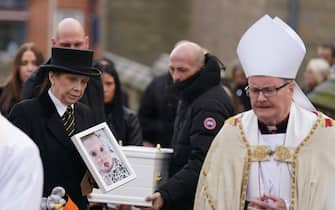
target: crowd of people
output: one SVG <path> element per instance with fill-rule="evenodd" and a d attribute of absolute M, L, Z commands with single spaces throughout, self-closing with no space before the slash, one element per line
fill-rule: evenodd
<path fill-rule="evenodd" d="M 272 18 L 267 15 L 261 18 L 246 31 L 238 44 L 237 53 L 240 62 L 230 68 L 230 78 L 221 78 L 221 72 L 226 68 L 217 57 L 196 43 L 184 40 L 174 46 L 169 57 L 169 72 L 153 79 L 142 95 L 138 114 L 127 107 L 127 94 L 123 89 L 113 61 L 103 58 L 93 61 L 93 51 L 89 49 L 89 39 L 82 26 L 75 18 L 65 18 L 58 23 L 55 36 L 51 40 L 51 57 L 45 61 L 42 54 L 33 43 L 24 43 L 17 51 L 10 74 L 0 89 L 0 120 L 1 130 L 10 130 L 16 141 L 11 143 L 9 134 L 1 131 L 1 160 L 18 161 L 23 163 L 2 166 L 1 173 L 9 167 L 8 173 L 16 174 L 0 178 L 0 183 L 6 183 L 4 190 L 0 190 L 0 198 L 7 198 L 17 181 L 29 187 L 22 188 L 19 202 L 8 204 L 13 209 L 20 208 L 31 199 L 30 210 L 38 210 L 39 197 L 48 197 L 55 187 L 62 187 L 66 192 L 66 200 L 72 201 L 70 206 L 63 205 L 64 210 L 74 208 L 82 210 L 104 209 L 108 207 L 88 203 L 83 185 L 93 185 L 87 182 L 87 168 L 70 139 L 75 134 L 105 121 L 120 144 L 154 147 L 158 144 L 164 147 L 171 147 L 174 151 L 169 168 L 169 180 L 146 198 L 154 204 L 146 210 L 198 210 L 211 209 L 280 210 L 333 209 L 332 178 L 335 174 L 333 145 L 334 120 L 317 111 L 319 107 L 307 98 L 323 84 L 335 77 L 335 46 L 328 44 L 320 45 L 317 57 L 309 60 L 303 73 L 302 90 L 295 79 L 306 52 L 303 40 L 280 18 Z M 85 147 L 96 163 L 102 168 L 100 173 L 110 172 L 117 173 L 117 162 L 105 152 L 106 148 L 98 143 L 94 135 L 85 140 Z M 11 158 L 16 154 L 7 150 L 18 150 L 19 159 Z M 19 173 L 26 174 L 25 179 L 18 181 Z M 106 163 L 99 162 L 102 156 L 106 157 Z M 136 208 L 123 205 L 119 209 Z M 105 176 L 107 183 L 113 182 Z"/>

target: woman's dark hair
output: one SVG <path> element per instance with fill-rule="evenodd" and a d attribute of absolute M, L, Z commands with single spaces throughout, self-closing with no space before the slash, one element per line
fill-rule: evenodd
<path fill-rule="evenodd" d="M 122 98 L 121 83 L 117 72 L 115 68 L 114 64 L 109 64 L 107 65 L 102 65 L 100 68 L 101 72 L 104 73 L 108 74 L 113 77 L 115 84 L 115 93 L 113 98 L 111 102 L 107 102 L 110 104 L 114 104 L 122 107 L 123 103 Z"/>
<path fill-rule="evenodd" d="M 21 81 L 20 76 L 20 70 L 21 62 L 23 54 L 27 51 L 32 51 L 36 58 L 36 66 L 43 64 L 44 60 L 43 56 L 40 50 L 36 47 L 34 43 L 30 42 L 29 43 L 25 43 L 21 45 L 16 54 L 14 59 L 12 71 L 11 71 L 4 84 L 2 93 L 0 97 L 0 108 L 1 112 L 5 114 L 9 112 L 11 108 L 13 101 L 19 101 L 20 99 L 22 87 L 24 81 Z"/>
<path fill-rule="evenodd" d="M 114 62 L 111 60 L 105 57 L 103 57 L 94 61 L 96 62 L 96 63 L 104 66 L 107 65 L 112 65 L 114 68 Z"/>
<path fill-rule="evenodd" d="M 113 132 L 117 139 L 121 139 L 124 140 L 125 136 L 126 127 L 125 122 L 123 119 L 124 115 L 123 100 L 122 96 L 121 83 L 117 72 L 113 63 L 112 61 L 111 63 L 106 65 L 96 64 L 96 67 L 104 73 L 108 74 L 113 77 L 115 84 L 115 91 L 114 96 L 111 102 L 109 102 L 105 103 L 105 113 L 107 121 L 111 123 L 110 127 L 111 127 Z"/>

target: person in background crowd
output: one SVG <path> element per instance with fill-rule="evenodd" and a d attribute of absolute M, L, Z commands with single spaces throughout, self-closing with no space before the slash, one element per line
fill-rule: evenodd
<path fill-rule="evenodd" d="M 335 73 L 335 46 L 332 44 L 324 44 L 318 47 L 318 49 L 317 54 L 318 52 L 319 57 L 325 59 L 328 63 L 331 69 L 331 72 L 334 73 Z"/>
<path fill-rule="evenodd" d="M 0 195 L 1 209 L 8 210 L 21 209 L 38 210 L 41 202 L 43 185 L 43 171 L 41 158 L 37 147 L 30 138 L 19 129 L 12 125 L 4 116 L 0 114 L 0 171 Z"/>
<path fill-rule="evenodd" d="M 234 102 L 235 106 L 234 106 L 237 113 L 239 113 L 251 109 L 251 106 L 249 97 L 247 96 L 245 88 L 246 88 L 248 82 L 243 70 L 242 66 L 239 64 L 233 66 L 232 71 L 232 79 L 231 83 L 233 95 Z"/>
<path fill-rule="evenodd" d="M 287 24 L 277 17 L 273 18 L 265 14 L 244 33 L 237 47 L 237 53 L 242 66 L 248 79 L 248 93 L 252 106 L 252 110 L 241 113 L 227 120 L 224 126 L 214 140 L 209 150 L 202 168 L 197 188 L 194 210 L 216 209 L 227 210 L 306 210 L 318 209 L 329 210 L 335 209 L 335 195 L 334 191 L 335 161 L 334 146 L 335 126 L 334 121 L 316 110 L 294 80 L 307 50 L 302 40 Z"/>
<path fill-rule="evenodd" d="M 51 38 L 51 47 L 59 47 L 77 49 L 89 49 L 89 37 L 85 33 L 84 28 L 78 20 L 71 18 L 65 18 L 58 23 L 55 36 Z M 100 76 L 98 77 L 91 77 L 88 83 L 84 94 L 80 101 L 90 107 L 94 113 L 95 119 L 97 123 L 104 122 L 105 120 L 104 116 L 103 101 L 103 89 L 101 80 Z M 22 93 L 21 95 L 23 99 L 29 99 L 39 95 L 49 88 L 47 72 L 38 69 L 35 73 L 31 75 L 23 85 Z M 49 59 L 46 64 L 50 64 L 50 59 Z"/>
<path fill-rule="evenodd" d="M 6 80 L 4 85 L 0 89 L 0 110 L 3 115 L 7 116 L 13 105 L 21 100 L 21 93 L 23 84 L 26 79 L 35 71 L 36 71 L 39 65 L 43 64 L 44 60 L 43 56 L 40 50 L 36 47 L 34 43 L 25 43 L 19 48 L 14 58 L 12 71 Z"/>
<path fill-rule="evenodd" d="M 304 73 L 304 85 L 305 83 L 304 93 L 307 94 L 311 92 L 317 86 L 324 81 L 327 80 L 330 75 L 331 72 L 329 64 L 323 59 L 319 58 L 314 58 L 309 61 L 306 67 L 306 69 Z"/>
<path fill-rule="evenodd" d="M 95 61 L 96 64 L 107 65 L 112 65 L 115 69 L 115 65 L 113 61 L 105 57 L 101 58 Z M 126 92 L 122 90 L 122 102 L 125 107 L 129 107 L 129 96 Z"/>
<path fill-rule="evenodd" d="M 9 116 L 10 121 L 27 134 L 39 147 L 44 169 L 44 184 L 43 197 L 48 196 L 54 187 L 58 186 L 63 187 L 69 196 L 78 207 L 81 210 L 87 209 L 87 201 L 86 197 L 82 195 L 81 186 L 81 182 L 87 169 L 84 163 L 70 138 L 75 134 L 89 128 L 95 125 L 94 116 L 88 106 L 78 102 L 83 95 L 90 77 L 95 77 L 100 76 L 100 71 L 92 67 L 93 51 L 65 48 L 52 48 L 52 56 L 49 64 L 41 65 L 41 71 L 48 71 L 48 78 L 51 84 L 50 88 L 39 96 L 32 99 L 22 101 L 14 106 Z"/>
<path fill-rule="evenodd" d="M 102 71 L 101 77 L 103 84 L 104 94 L 104 98 L 105 116 L 107 123 L 111 129 L 117 141 L 122 142 L 122 145 L 143 145 L 143 140 L 141 128 L 137 117 L 135 113 L 130 110 L 123 105 L 121 84 L 116 70 L 112 62 L 110 64 L 104 65 L 95 65 Z"/>
<path fill-rule="evenodd" d="M 205 54 L 203 49 L 198 44 L 188 41 L 183 41 L 176 45 L 170 55 L 169 61 L 170 71 L 174 84 L 174 88 L 178 97 L 180 98 L 178 105 L 171 145 L 174 150 L 169 170 L 169 180 L 158 188 L 157 192 L 147 197 L 147 201 L 153 201 L 153 206 L 147 209 L 191 210 L 193 207 L 196 185 L 202 164 L 208 149 L 214 137 L 222 126 L 225 119 L 234 114 L 234 110 L 230 99 L 220 84 L 220 72 L 221 68 L 217 58 L 209 53 Z"/>
<path fill-rule="evenodd" d="M 153 147 L 159 144 L 163 147 L 171 147 L 171 140 L 173 132 L 173 125 L 176 113 L 178 99 L 171 89 L 173 83 L 172 78 L 169 72 L 164 74 L 153 79 L 144 92 L 141 98 L 139 111 L 138 115 L 143 131 L 144 146 L 149 146 Z"/>

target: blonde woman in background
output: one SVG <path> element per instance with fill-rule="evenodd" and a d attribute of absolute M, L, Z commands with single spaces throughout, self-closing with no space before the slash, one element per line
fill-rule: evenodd
<path fill-rule="evenodd" d="M 21 45 L 16 54 L 13 62 L 13 66 L 12 70 L 9 75 L 5 81 L 4 85 L 0 89 L 0 111 L 4 116 L 8 115 L 13 105 L 20 101 L 21 97 L 20 98 L 23 83 L 37 68 L 39 65 L 43 64 L 44 60 L 43 56 L 40 50 L 36 47 L 34 43 L 25 43 Z"/>
<path fill-rule="evenodd" d="M 308 63 L 306 67 L 306 69 L 304 73 L 304 84 L 305 86 L 304 91 L 306 94 L 311 92 L 316 86 L 320 84 L 324 81 L 327 80 L 331 73 L 329 64 L 323 59 L 319 58 L 312 58 Z"/>

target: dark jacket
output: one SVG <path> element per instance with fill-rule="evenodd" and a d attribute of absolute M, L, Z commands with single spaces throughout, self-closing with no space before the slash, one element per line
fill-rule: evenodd
<path fill-rule="evenodd" d="M 139 110 L 138 114 L 139 120 L 141 124 L 143 132 L 143 139 L 150 142 L 154 144 L 161 144 L 162 147 L 171 147 L 171 140 L 173 132 L 173 125 L 176 113 L 177 105 L 177 97 L 171 90 L 172 83 L 172 79 L 169 73 L 167 73 L 160 76 L 153 79 L 153 80 L 146 89 L 142 96 Z"/>
<path fill-rule="evenodd" d="M 176 210 L 192 210 L 197 183 L 202 164 L 204 160 L 210 145 L 213 139 L 221 128 L 226 119 L 234 114 L 234 110 L 230 98 L 223 89 L 220 84 L 220 68 L 215 57 L 207 55 L 205 67 L 195 74 L 186 80 L 175 85 L 182 99 L 179 101 L 172 140 L 172 145 L 174 152 L 170 167 L 170 178 L 167 183 L 159 187 L 158 191 L 160 192 L 164 200 L 164 205 L 163 209 Z"/>
<path fill-rule="evenodd" d="M 83 97 L 79 101 L 89 106 L 94 114 L 96 122 L 100 123 L 105 121 L 104 106 L 103 86 L 100 76 L 96 77 L 91 77 L 88 82 Z M 23 84 L 21 95 L 22 99 L 29 99 L 35 97 L 39 95 L 41 91 L 41 87 L 43 83 L 47 78 L 48 75 L 47 72 L 39 68 L 38 70 L 33 72 L 31 75 Z M 46 64 L 50 64 L 50 59 L 49 59 Z"/>
<path fill-rule="evenodd" d="M 47 196 L 50 195 L 52 189 L 56 186 L 62 186 L 80 209 L 86 209 L 87 202 L 86 198 L 82 196 L 80 184 L 86 170 L 86 167 L 70 138 L 67 135 L 62 120 L 57 111 L 47 92 L 36 98 L 22 101 L 14 106 L 9 116 L 9 120 L 28 135 L 38 146 L 43 164 L 44 170 L 44 181 L 43 196 Z M 94 125 L 93 124 L 92 114 L 87 106 L 78 102 L 74 105 L 75 121 L 75 133 L 77 133 Z"/>
<path fill-rule="evenodd" d="M 118 141 L 122 140 L 122 145 L 124 146 L 131 145 L 135 145 L 139 146 L 143 145 L 142 131 L 137 117 L 135 113 L 125 107 L 123 107 L 123 117 L 122 122 L 117 122 L 119 123 L 123 123 L 124 125 L 124 130 L 119 130 L 114 126 L 113 119 L 113 115 L 111 112 L 107 115 L 106 120 L 112 132 L 117 140 Z"/>

